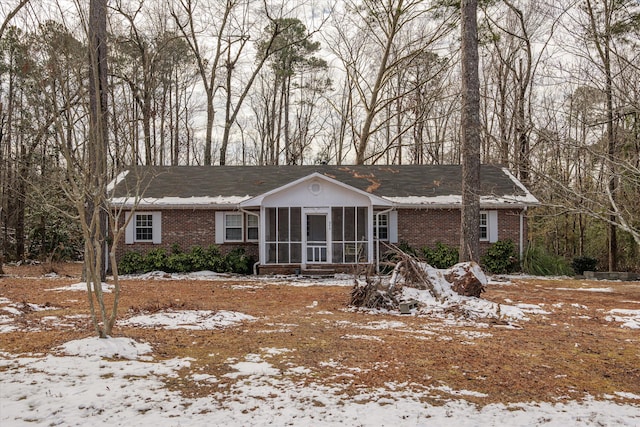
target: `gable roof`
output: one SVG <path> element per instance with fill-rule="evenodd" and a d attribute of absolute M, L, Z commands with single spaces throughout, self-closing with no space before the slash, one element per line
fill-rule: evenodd
<path fill-rule="evenodd" d="M 327 182 L 333 183 L 339 187 L 347 188 L 353 193 L 358 193 L 369 198 L 371 203 L 378 206 L 392 206 L 392 202 L 376 195 L 371 192 L 367 192 L 356 187 L 350 186 L 327 175 L 316 172 L 314 172 L 309 175 L 303 177 L 270 191 L 261 194 L 242 202 L 240 206 L 253 207 L 260 206 L 263 202 L 264 198 L 272 194 L 280 192 L 285 192 L 290 188 L 294 187 L 298 184 L 304 182 L 321 180 Z"/>
<path fill-rule="evenodd" d="M 141 194 L 140 206 L 231 206 L 272 191 L 316 173 L 391 202 L 398 206 L 432 205 L 437 206 L 459 206 L 461 202 L 461 165 L 368 165 L 348 166 L 328 165 L 288 166 L 135 166 L 119 175 L 110 185 L 113 205 L 132 204 L 132 195 Z M 537 199 L 504 167 L 484 164 L 481 168 L 481 205 L 530 205 L 538 203 Z"/>

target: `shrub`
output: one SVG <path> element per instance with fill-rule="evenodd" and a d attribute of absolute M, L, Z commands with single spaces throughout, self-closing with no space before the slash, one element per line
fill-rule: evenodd
<path fill-rule="evenodd" d="M 437 242 L 435 248 L 423 247 L 422 250 L 425 261 L 430 265 L 436 268 L 443 269 L 451 267 L 459 261 L 459 253 L 457 248 L 446 245 L 440 242 Z"/>
<path fill-rule="evenodd" d="M 551 254 L 544 248 L 542 247 L 530 245 L 525 252 L 523 262 L 523 271 L 528 274 L 540 276 L 546 276 L 571 275 L 571 269 L 566 261 L 563 257 Z"/>
<path fill-rule="evenodd" d="M 573 259 L 571 266 L 576 274 L 581 275 L 586 271 L 595 271 L 598 261 L 597 259 L 585 256 L 581 256 L 583 257 L 578 257 Z"/>
<path fill-rule="evenodd" d="M 209 246 L 206 250 L 199 246 L 195 246 L 188 252 L 184 252 L 179 246 L 174 245 L 169 256 L 163 248 L 152 250 L 144 256 L 137 252 L 130 251 L 124 254 L 118 265 L 120 272 L 124 274 L 143 273 L 156 270 L 184 273 L 193 271 L 210 270 L 217 272 L 227 272 L 243 274 L 248 274 L 252 273 L 253 260 L 245 254 L 245 250 L 241 248 L 232 249 L 226 256 L 221 255 L 219 248 L 214 245 Z"/>
<path fill-rule="evenodd" d="M 230 272 L 242 274 L 250 274 L 252 266 L 252 261 L 250 257 L 246 256 L 244 248 L 235 248 L 228 253 L 225 257 L 225 262 L 226 272 Z"/>
<path fill-rule="evenodd" d="M 120 260 L 118 264 L 118 269 L 120 273 L 124 274 L 128 274 L 141 273 L 145 272 L 145 262 L 144 258 L 139 252 L 129 251 L 124 254 Z"/>
<path fill-rule="evenodd" d="M 168 257 L 164 248 L 158 248 L 158 249 L 154 249 L 148 252 L 144 257 L 145 272 L 153 271 L 158 270 L 166 270 Z"/>
<path fill-rule="evenodd" d="M 176 272 L 183 273 L 193 271 L 192 255 L 188 253 L 178 252 L 171 255 L 167 257 L 166 264 L 164 268 L 159 269 L 168 272 Z"/>
<path fill-rule="evenodd" d="M 504 241 L 497 241 L 487 250 L 486 254 L 482 257 L 481 261 L 485 269 L 491 273 L 502 274 L 514 272 L 518 265 L 518 257 L 515 251 L 514 243 L 510 240 Z"/>
<path fill-rule="evenodd" d="M 216 272 L 221 272 L 225 270 L 225 266 L 226 262 L 220 251 L 219 247 L 215 245 L 211 245 L 207 248 L 206 253 L 207 265 L 206 269 Z"/>
<path fill-rule="evenodd" d="M 211 263 L 207 252 L 200 246 L 193 246 L 189 255 L 189 271 L 198 271 L 207 270 L 211 269 L 210 265 Z"/>

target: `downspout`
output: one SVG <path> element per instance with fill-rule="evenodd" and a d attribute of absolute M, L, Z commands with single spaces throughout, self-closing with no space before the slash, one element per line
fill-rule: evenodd
<path fill-rule="evenodd" d="M 526 205 L 521 211 L 519 217 L 519 254 L 520 264 L 521 270 L 523 265 L 524 249 L 524 215 L 527 209 Z"/>
<path fill-rule="evenodd" d="M 379 263 L 380 251 L 380 243 L 379 232 L 376 238 L 376 271 L 377 275 L 378 274 L 380 273 Z M 385 214 L 390 212 L 395 209 L 393 207 L 386 210 L 375 213 L 376 219 L 374 226 L 379 224 L 379 215 L 381 214 Z M 387 227 L 389 227 L 389 222 L 388 220 Z"/>

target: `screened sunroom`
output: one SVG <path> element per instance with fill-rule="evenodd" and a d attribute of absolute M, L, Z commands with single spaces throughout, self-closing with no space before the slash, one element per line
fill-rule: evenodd
<path fill-rule="evenodd" d="M 323 175 L 314 174 L 286 186 L 242 203 L 242 207 L 246 209 L 260 208 L 260 263 L 264 265 L 286 265 L 297 264 L 301 266 L 327 264 L 364 264 L 373 263 L 376 251 L 374 225 L 378 224 L 387 226 L 390 203 L 383 199 L 333 180 Z"/>

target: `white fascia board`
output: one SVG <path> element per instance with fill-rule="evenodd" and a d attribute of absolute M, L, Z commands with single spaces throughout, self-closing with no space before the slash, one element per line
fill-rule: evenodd
<path fill-rule="evenodd" d="M 237 208 L 241 202 L 250 199 L 250 196 L 224 196 L 210 197 L 207 196 L 203 197 L 190 197 L 186 198 L 176 197 L 148 198 L 143 198 L 137 199 L 133 197 L 122 197 L 110 199 L 111 205 L 123 207 L 150 208 L 224 208 Z"/>
<path fill-rule="evenodd" d="M 318 172 L 314 172 L 314 173 L 298 179 L 275 189 L 240 203 L 240 207 L 256 207 L 261 206 L 264 198 L 271 195 L 284 191 L 306 181 L 314 179 L 319 179 L 336 185 L 361 195 L 368 197 L 374 206 L 385 206 L 392 207 L 394 203 L 384 198 L 380 197 L 353 187 L 335 179 L 329 177 Z"/>
<path fill-rule="evenodd" d="M 388 200 L 391 201 L 396 208 L 419 208 L 423 207 L 438 208 L 460 208 L 462 204 L 462 197 L 459 195 L 450 195 L 446 196 L 436 196 L 432 197 L 422 196 L 394 197 L 384 197 Z M 501 208 L 520 207 L 538 204 L 537 199 L 526 196 L 512 196 L 506 195 L 501 197 L 495 196 L 482 196 L 480 199 L 480 208 Z"/>

